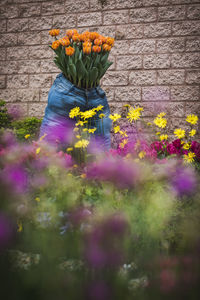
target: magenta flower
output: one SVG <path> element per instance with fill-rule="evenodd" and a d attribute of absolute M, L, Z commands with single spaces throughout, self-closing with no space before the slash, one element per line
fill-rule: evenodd
<path fill-rule="evenodd" d="M 1 179 L 1 180 L 7 184 L 11 189 L 12 190 L 17 193 L 22 193 L 26 192 L 28 185 L 28 175 L 24 168 L 22 166 L 18 165 L 9 165 L 11 166 L 6 166 L 4 170 L 3 169 L 0 175 Z"/>

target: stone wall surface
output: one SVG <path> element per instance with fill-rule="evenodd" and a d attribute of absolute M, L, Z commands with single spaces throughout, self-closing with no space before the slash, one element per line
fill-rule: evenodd
<path fill-rule="evenodd" d="M 59 71 L 53 62 L 53 51 L 47 46 L 54 40 L 49 36 L 48 31 L 53 28 L 60 28 L 63 35 L 66 29 L 75 28 L 82 32 L 86 30 L 97 31 L 105 35 L 110 35 L 116 39 L 115 45 L 110 54 L 110 58 L 114 63 L 103 79 L 102 86 L 106 92 L 112 111 L 117 112 L 123 104 L 130 103 L 130 104 L 139 103 L 145 107 L 145 117 L 150 118 L 158 112 L 164 110 L 169 113 L 171 125 L 184 124 L 184 116 L 191 112 L 200 113 L 200 1 L 196 0 L 65 0 L 1 0 L 0 17 L 0 98 L 23 109 L 24 113 L 31 116 L 43 116 L 47 100 L 48 91 Z"/>

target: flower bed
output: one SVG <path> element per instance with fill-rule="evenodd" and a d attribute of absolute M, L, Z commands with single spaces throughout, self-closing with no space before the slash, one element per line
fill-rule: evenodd
<path fill-rule="evenodd" d="M 35 142 L 26 134 L 25 142 L 18 142 L 12 132 L 3 131 L 0 140 L 0 179 L 1 191 L 0 214 L 1 292 L 5 299 L 67 299 L 92 299 L 97 300 L 128 299 L 184 299 L 197 299 L 199 292 L 200 267 L 199 246 L 199 219 L 200 215 L 199 174 L 200 144 L 194 140 L 198 118 L 193 115 L 187 117 L 188 130 L 177 128 L 173 129 L 175 138 L 170 141 L 165 131 L 168 124 L 165 112 L 159 113 L 151 124 L 142 121 L 143 108 L 126 106 L 127 111 L 124 116 L 132 130 L 125 125 L 121 125 L 122 116 L 118 114 L 109 115 L 113 122 L 113 131 L 118 137 L 119 142 L 116 148 L 106 152 L 101 149 L 101 141 L 94 139 L 95 127 L 91 128 L 90 123 L 91 118 L 100 118 L 103 123 L 104 117 L 101 112 L 102 106 L 89 111 L 82 112 L 77 107 L 70 112 L 70 118 L 76 122 L 64 132 L 62 126 L 56 126 L 49 136 L 45 135 Z M 153 140 L 145 140 L 142 132 L 154 134 Z"/>

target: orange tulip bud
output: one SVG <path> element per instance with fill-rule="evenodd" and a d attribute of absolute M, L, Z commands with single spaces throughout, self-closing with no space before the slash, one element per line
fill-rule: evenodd
<path fill-rule="evenodd" d="M 64 46 L 69 46 L 70 45 L 70 41 L 68 37 L 65 37 L 59 40 L 61 45 Z"/>
<path fill-rule="evenodd" d="M 60 31 L 59 29 L 53 29 L 49 31 L 49 33 L 51 36 L 55 36 L 59 35 Z"/>
<path fill-rule="evenodd" d="M 94 44 L 99 46 L 102 45 L 102 40 L 100 39 L 95 39 L 94 42 Z"/>
<path fill-rule="evenodd" d="M 65 48 L 66 55 L 68 56 L 72 56 L 74 54 L 75 50 L 73 47 L 69 47 Z"/>
<path fill-rule="evenodd" d="M 78 34 L 74 34 L 72 37 L 73 41 L 75 42 L 79 42 L 80 40 L 80 35 Z"/>
<path fill-rule="evenodd" d="M 114 44 L 114 38 L 108 37 L 106 39 L 106 43 L 112 47 Z"/>
<path fill-rule="evenodd" d="M 60 45 L 60 41 L 58 40 L 57 40 L 53 42 L 51 48 L 52 46 L 52 49 L 56 50 Z"/>
<path fill-rule="evenodd" d="M 102 46 L 104 51 L 110 51 L 111 50 L 111 46 L 107 44 L 103 44 L 103 46 Z"/>
<path fill-rule="evenodd" d="M 88 54 L 92 53 L 91 52 L 91 46 L 86 46 L 88 47 L 83 47 L 83 53 Z"/>
<path fill-rule="evenodd" d="M 78 34 L 77 30 L 75 29 L 71 30 L 68 30 L 67 29 L 66 34 L 69 38 L 70 39 L 74 34 Z"/>
<path fill-rule="evenodd" d="M 96 45 L 92 47 L 93 52 L 98 53 L 101 51 L 101 47 Z"/>

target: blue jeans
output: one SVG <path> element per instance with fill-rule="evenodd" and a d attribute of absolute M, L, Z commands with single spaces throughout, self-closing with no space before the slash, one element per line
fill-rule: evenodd
<path fill-rule="evenodd" d="M 48 102 L 47 106 L 45 110 L 45 115 L 42 122 L 40 130 L 40 137 L 46 133 L 51 132 L 51 128 L 55 127 L 60 123 L 65 124 L 65 121 L 69 120 L 69 113 L 72 108 L 76 107 L 80 107 L 80 111 L 85 111 L 96 107 L 102 104 L 103 108 L 99 113 L 99 114 L 103 113 L 105 116 L 102 121 L 97 115 L 93 117 L 90 124 L 91 128 L 97 128 L 94 134 L 97 139 L 100 138 L 102 141 L 103 147 L 106 151 L 110 148 L 111 144 L 111 140 L 110 133 L 112 122 L 109 117 L 110 111 L 107 99 L 104 91 L 99 86 L 95 88 L 87 89 L 79 88 L 66 79 L 61 72 L 56 78 L 49 92 L 48 97 Z M 67 127 L 67 121 L 66 124 Z"/>

